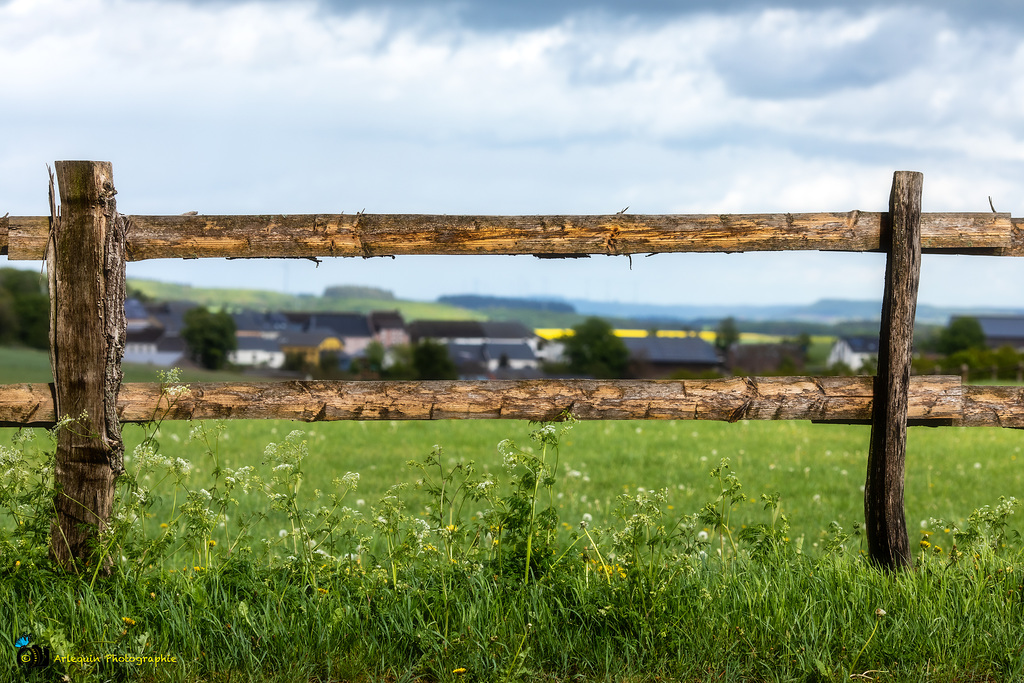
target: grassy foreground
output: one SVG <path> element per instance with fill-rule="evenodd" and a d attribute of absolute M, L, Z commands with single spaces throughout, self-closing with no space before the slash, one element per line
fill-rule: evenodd
<path fill-rule="evenodd" d="M 1009 430 L 912 428 L 908 446 L 907 507 L 918 571 L 886 576 L 865 562 L 858 532 L 868 429 L 791 423 L 588 423 L 544 426 L 493 422 L 319 424 L 294 434 L 294 423 L 260 422 L 125 428 L 129 454 L 112 529 L 80 576 L 56 575 L 45 557 L 51 472 L 47 434 L 6 431 L 0 499 L 6 522 L 0 544 L 0 641 L 10 654 L 0 673 L 6 680 L 335 681 L 645 681 L 780 680 L 999 681 L 1024 679 L 1024 557 L 1016 537 L 1015 502 L 998 500 L 1020 490 L 1020 434 Z M 18 639 L 25 635 L 51 662 L 35 669 L 17 666 Z"/>

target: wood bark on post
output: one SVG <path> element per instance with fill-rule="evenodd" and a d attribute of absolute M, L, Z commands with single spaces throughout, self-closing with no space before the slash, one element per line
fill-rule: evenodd
<path fill-rule="evenodd" d="M 882 307 L 878 365 L 875 381 L 871 437 L 865 491 L 865 517 L 869 556 L 874 563 L 886 569 L 913 568 L 913 559 L 910 551 L 903 501 L 908 403 L 914 323 L 921 262 L 920 223 L 923 174 L 915 172 L 895 172 L 890 200 L 891 242 L 887 257 L 884 295 Z"/>
<path fill-rule="evenodd" d="M 51 362 L 55 383 L 56 417 L 68 421 L 59 429 L 55 469 L 55 518 L 52 524 L 50 555 L 65 570 L 80 571 L 100 533 L 105 529 L 112 509 L 115 479 L 123 470 L 123 447 L 117 405 L 126 328 L 124 312 L 125 288 L 125 224 L 116 211 L 110 162 L 57 161 L 56 170 L 61 202 L 58 215 L 51 176 L 50 198 L 52 223 L 47 259 L 51 306 Z"/>

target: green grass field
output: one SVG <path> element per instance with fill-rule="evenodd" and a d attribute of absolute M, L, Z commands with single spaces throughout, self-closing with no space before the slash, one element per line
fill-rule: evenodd
<path fill-rule="evenodd" d="M 694 513 L 718 492 L 707 473 L 727 457 L 751 499 L 778 491 L 796 536 L 805 535 L 809 548 L 834 520 L 846 529 L 863 519 L 863 498 L 869 427 L 785 422 L 580 422 L 569 432 L 559 451 L 557 503 L 562 519 L 574 527 L 586 512 L 600 525 L 606 522 L 617 495 L 668 489 L 670 506 L 680 514 Z M 405 463 L 428 455 L 435 444 L 442 445 L 448 464 L 472 460 L 484 471 L 501 472 L 501 460 L 495 446 L 507 437 L 527 446 L 531 427 L 527 423 L 507 421 L 293 423 L 284 421 L 224 421 L 222 466 L 261 466 L 267 443 L 282 441 L 291 430 L 302 430 L 310 452 L 304 466 L 307 491 L 349 471 L 361 474 L 357 497 L 370 507 L 396 482 L 416 480 L 417 474 Z M 982 428 L 914 428 L 909 429 L 906 486 L 907 525 L 914 529 L 931 517 L 962 518 L 978 507 L 1024 491 L 1023 435 L 1017 431 Z M 211 467 L 203 443 L 189 440 L 190 423 L 165 422 L 160 429 L 161 454 L 183 458 L 196 465 L 192 478 L 199 486 Z M 742 517 L 760 521 L 763 506 L 757 503 L 739 507 Z M 141 428 L 126 425 L 124 433 L 129 451 L 140 438 Z M 411 490 L 408 495 L 420 506 L 426 498 Z"/>
<path fill-rule="evenodd" d="M 10 513 L 0 555 L 0 642 L 28 633 L 64 660 L 28 674 L 25 680 L 262 681 L 627 681 L 979 681 L 1018 680 L 1024 673 L 1022 556 L 1017 540 L 1004 547 L 994 528 L 967 520 L 973 510 L 1021 491 L 1021 432 L 975 428 L 911 428 L 908 441 L 906 506 L 917 571 L 887 575 L 865 563 L 853 527 L 860 520 L 868 428 L 788 422 L 593 422 L 576 424 L 562 436 L 557 453 L 528 437 L 537 425 L 499 421 L 294 423 L 241 421 L 218 424 L 163 423 L 159 431 L 159 457 L 179 462 L 180 485 L 160 466 L 143 469 L 137 481 L 156 503 L 132 522 L 133 501 L 142 491 L 123 487 L 119 529 L 145 528 L 150 542 L 113 535 L 109 549 L 114 572 L 107 578 L 87 567 L 82 578 L 51 572 L 43 550 L 15 534 Z M 0 501 L 32 528 L 30 481 L 36 465 L 18 464 L 11 454 L 47 445 L 43 435 L 20 447 L 16 430 L 3 430 L 7 475 Z M 517 465 L 518 489 L 503 466 L 507 437 L 543 456 L 554 481 L 536 483 Z M 446 479 L 426 471 L 447 492 L 390 488 L 426 476 L 405 463 L 427 457 L 438 443 L 443 449 L 436 462 L 455 475 Z M 332 478 L 361 474 L 326 535 L 313 529 L 329 517 L 313 511 L 327 501 Z M 462 501 L 458 465 L 473 459 L 479 469 L 469 488 L 500 476 L 501 493 Z M 272 492 L 228 490 L 245 466 L 257 468 Z M 726 475 L 716 481 L 707 475 L 725 457 L 744 487 L 741 496 Z M 790 529 L 766 510 L 759 494 L 777 492 Z M 714 508 L 723 524 L 693 517 L 723 492 L 728 497 Z M 125 427 L 129 453 L 144 436 L 142 427 Z M 495 516 L 492 508 L 521 501 L 520 515 Z M 543 509 L 550 504 L 558 518 L 549 520 L 554 540 L 545 540 Z M 237 522 L 262 513 L 268 517 L 241 531 Z M 151 542 L 173 530 L 171 547 Z M 137 472 L 139 457 L 128 457 L 127 470 Z M 311 551 L 321 541 L 330 554 Z"/>
<path fill-rule="evenodd" d="M 36 349 L 0 347 L 0 384 L 27 383 L 40 383 L 53 382 L 48 352 Z M 181 375 L 182 381 L 188 382 L 201 381 L 239 381 L 244 377 L 240 373 L 227 371 L 211 371 L 195 368 L 182 369 Z M 124 364 L 122 368 L 124 373 L 124 382 L 159 382 L 159 368 L 143 365 Z"/>
<path fill-rule="evenodd" d="M 567 434 L 559 450 L 553 501 L 566 533 L 588 514 L 596 527 L 611 524 L 617 496 L 667 490 L 667 512 L 679 516 L 696 513 L 718 494 L 718 484 L 707 475 L 726 458 L 745 489 L 747 503 L 735 505 L 734 520 L 742 525 L 766 520 L 760 495 L 780 493 L 782 512 L 789 518 L 793 538 L 803 537 L 808 552 L 819 544 L 833 521 L 848 530 L 863 520 L 863 495 L 869 427 L 785 422 L 608 422 L 580 422 Z M 349 422 L 306 424 L 283 421 L 226 421 L 210 441 L 219 455 L 218 466 L 236 469 L 249 465 L 269 478 L 270 464 L 264 454 L 268 443 L 281 443 L 290 432 L 301 429 L 310 454 L 304 462 L 300 501 L 312 506 L 314 489 L 325 489 L 333 478 L 352 471 L 361 475 L 358 488 L 345 503 L 367 516 L 392 484 L 416 481 L 420 474 L 406 463 L 426 457 L 435 444 L 442 446 L 445 464 L 473 461 L 481 471 L 503 476 L 497 444 L 506 437 L 528 447 L 530 424 L 511 421 L 387 422 Z M 1023 437 L 1018 431 L 989 428 L 913 428 L 909 429 L 905 502 L 908 527 L 916 535 L 933 517 L 961 521 L 974 509 L 1020 493 L 1024 485 Z M 195 424 L 166 421 L 159 429 L 160 455 L 187 460 L 194 467 L 185 483 L 192 489 L 211 488 L 214 462 L 206 442 L 188 437 Z M 238 495 L 237 515 L 244 518 L 266 507 L 264 497 Z M 429 497 L 412 487 L 403 493 L 412 513 L 425 515 Z M 281 529 L 283 514 L 277 513 L 254 529 L 255 535 L 271 537 Z M 124 431 L 129 468 L 132 450 L 143 437 L 143 428 L 126 424 Z M 172 520 L 171 497 L 165 496 L 151 509 L 155 520 Z M 470 516 L 483 510 L 465 510 Z"/>
<path fill-rule="evenodd" d="M 399 310 L 407 321 L 419 319 L 467 320 L 482 320 L 486 316 L 479 312 L 434 302 L 381 298 L 327 298 L 308 294 L 296 295 L 266 290 L 244 289 L 200 288 L 152 280 L 130 279 L 127 286 L 158 301 L 188 300 L 207 307 L 217 308 L 292 311 L 329 311 L 366 313 L 376 310 Z"/>

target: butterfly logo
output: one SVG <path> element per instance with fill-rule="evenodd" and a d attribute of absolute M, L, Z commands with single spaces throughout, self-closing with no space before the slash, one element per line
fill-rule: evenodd
<path fill-rule="evenodd" d="M 17 655 L 18 664 L 26 668 L 36 668 L 46 666 L 50 661 L 50 654 L 49 649 L 36 645 L 30 645 L 31 641 L 31 634 L 22 634 L 15 642 L 15 647 L 18 648 Z"/>

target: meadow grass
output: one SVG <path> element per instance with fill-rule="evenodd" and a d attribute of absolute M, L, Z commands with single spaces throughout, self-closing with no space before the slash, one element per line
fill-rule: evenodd
<path fill-rule="evenodd" d="M 869 428 L 789 422 L 594 422 L 562 427 L 498 421 L 297 423 L 265 421 L 196 424 L 164 422 L 157 433 L 126 425 L 127 468 L 138 488 L 122 485 L 114 530 L 104 551 L 113 565 L 109 576 L 87 566 L 80 577 L 52 572 L 41 547 L 48 524 L 33 524 L 33 482 L 46 476 L 47 436 L 5 430 L 3 503 L 9 510 L 0 556 L 0 643 L 28 632 L 54 656 L 79 657 L 38 669 L 8 671 L 11 680 L 81 680 L 440 681 L 869 680 L 1013 680 L 1022 678 L 1024 567 L 1011 505 L 998 502 L 1020 490 L 1021 434 L 1007 429 L 911 428 L 908 441 L 906 508 L 918 570 L 887 575 L 866 562 L 858 533 Z M 106 661 L 107 655 L 166 658 L 161 661 Z"/>
<path fill-rule="evenodd" d="M 763 517 L 756 498 L 762 493 L 781 493 L 782 508 L 791 522 L 794 538 L 804 535 L 810 547 L 833 520 L 848 528 L 862 520 L 869 426 L 811 424 L 807 422 L 715 422 L 609 421 L 579 423 L 564 437 L 556 473 L 560 481 L 555 503 L 563 522 L 573 526 L 589 513 L 598 525 L 608 523 L 616 496 L 669 489 L 667 505 L 681 512 L 694 510 L 718 493 L 707 473 L 727 457 L 756 503 L 737 507 L 741 523 Z M 507 437 L 529 445 L 530 424 L 516 421 L 341 422 L 306 425 L 286 421 L 226 421 L 218 443 L 223 467 L 263 466 L 266 444 L 281 441 L 293 430 L 302 430 L 310 454 L 304 465 L 308 484 L 299 493 L 307 505 L 316 487 L 350 471 L 361 475 L 357 499 L 372 505 L 393 485 L 417 479 L 407 461 L 424 458 L 435 444 L 442 446 L 447 465 L 473 460 L 482 471 L 500 472 L 502 463 L 496 445 Z M 976 508 L 1024 490 L 1024 440 L 1020 432 L 995 428 L 909 428 L 905 504 L 910 528 L 927 519 L 963 517 Z M 160 428 L 161 454 L 190 461 L 197 482 L 208 476 L 213 465 L 205 441 L 188 438 L 195 425 L 184 422 L 164 422 Z M 405 493 L 414 512 L 424 512 L 430 496 L 411 488 Z M 125 425 L 123 432 L 129 454 L 144 436 L 141 427 Z M 239 513 L 252 512 L 243 497 Z M 261 499 L 252 496 L 248 502 L 257 507 Z"/>

